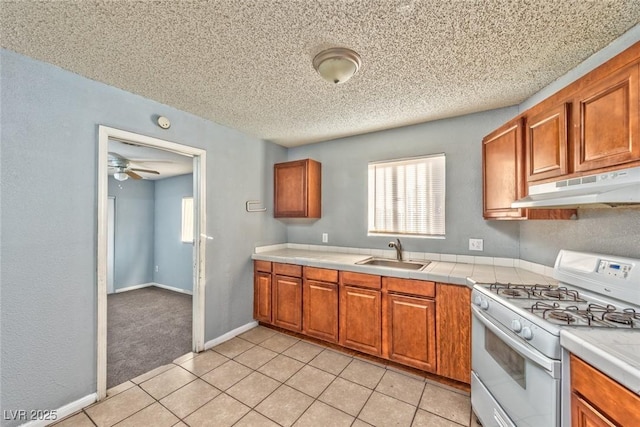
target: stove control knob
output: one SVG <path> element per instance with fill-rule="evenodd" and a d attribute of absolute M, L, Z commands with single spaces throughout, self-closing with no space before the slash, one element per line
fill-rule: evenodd
<path fill-rule="evenodd" d="M 513 321 L 512 319 L 511 326 L 512 330 L 516 332 L 520 332 L 522 329 L 522 325 L 520 321 L 516 319 L 514 319 Z"/>
<path fill-rule="evenodd" d="M 522 337 L 527 340 L 531 340 L 533 338 L 533 334 L 532 330 L 528 327 L 523 327 L 522 330 Z"/>
<path fill-rule="evenodd" d="M 488 300 L 484 299 L 482 299 L 480 305 L 481 309 L 486 310 L 488 310 L 489 306 L 489 304 Z"/>
<path fill-rule="evenodd" d="M 479 295 L 477 296 L 476 296 L 474 300 L 474 304 L 477 306 L 480 306 L 482 301 L 482 299 Z"/>

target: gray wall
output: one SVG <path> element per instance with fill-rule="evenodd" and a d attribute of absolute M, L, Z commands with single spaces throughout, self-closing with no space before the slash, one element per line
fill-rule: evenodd
<path fill-rule="evenodd" d="M 154 249 L 154 198 L 155 186 L 154 181 L 136 180 L 130 179 L 120 182 L 109 176 L 108 194 L 115 197 L 115 233 L 114 268 L 114 290 L 120 289 L 153 281 Z"/>
<path fill-rule="evenodd" d="M 314 222 L 291 222 L 288 226 L 288 242 L 307 244 L 321 244 L 321 234 L 326 231 L 329 235 L 328 245 L 386 249 L 390 237 L 367 237 L 367 162 L 445 152 L 446 156 L 446 240 L 432 239 L 402 238 L 404 248 L 409 251 L 416 251 L 508 257 L 518 257 L 518 223 L 508 221 L 484 221 L 482 217 L 481 138 L 517 114 L 517 108 L 508 108 L 351 137 L 289 149 L 289 160 L 309 157 L 322 163 L 322 218 Z M 484 252 L 469 252 L 468 247 L 468 238 L 484 238 Z"/>
<path fill-rule="evenodd" d="M 207 234 L 213 237 L 206 251 L 206 339 L 210 340 L 252 320 L 252 273 L 250 255 L 255 245 L 286 242 L 286 226 L 272 217 L 272 164 L 286 159 L 287 150 L 176 109 L 82 77 L 55 67 L 3 49 L 0 53 L 0 127 L 3 133 L 0 148 L 0 216 L 1 325 L 0 410 L 54 409 L 96 392 L 96 317 L 97 131 L 101 124 L 201 148 L 207 149 Z M 267 201 L 268 213 L 254 214 L 245 212 L 245 201 L 250 199 Z M 152 119 L 159 114 L 169 117 L 173 123 L 169 130 L 161 130 Z"/>
<path fill-rule="evenodd" d="M 182 197 L 193 197 L 193 174 L 188 174 L 155 181 L 155 238 L 154 265 L 158 267 L 158 271 L 153 273 L 153 281 L 160 284 L 191 291 L 193 290 L 193 244 L 181 242 L 182 216 Z"/>
<path fill-rule="evenodd" d="M 600 209 L 578 209 L 578 221 L 523 221 L 520 227 L 520 247 L 521 257 L 526 260 L 546 265 L 552 266 L 560 249 L 594 252 L 636 258 L 640 259 L 640 208 L 604 208 Z"/>

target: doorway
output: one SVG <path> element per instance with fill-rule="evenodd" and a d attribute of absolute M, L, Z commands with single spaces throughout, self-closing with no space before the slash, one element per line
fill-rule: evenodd
<path fill-rule="evenodd" d="M 206 217 L 205 207 L 206 183 L 206 151 L 200 149 L 104 126 L 99 126 L 98 147 L 98 240 L 97 255 L 98 259 L 97 278 L 97 312 L 98 316 L 97 327 L 97 392 L 99 400 L 106 396 L 107 384 L 107 296 L 110 286 L 110 251 L 112 247 L 109 241 L 111 235 L 109 225 L 108 168 L 109 162 L 113 160 L 109 154 L 109 140 L 122 143 L 161 150 L 192 158 L 193 164 L 193 261 L 192 280 L 193 284 L 192 309 L 192 351 L 197 352 L 204 350 L 204 279 L 205 275 L 204 264 L 206 239 L 201 238 L 204 234 Z"/>

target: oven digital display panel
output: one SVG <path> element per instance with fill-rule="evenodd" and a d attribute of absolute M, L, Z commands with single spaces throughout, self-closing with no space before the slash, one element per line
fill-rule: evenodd
<path fill-rule="evenodd" d="M 511 348 L 495 334 L 486 328 L 485 327 L 484 345 L 486 350 L 491 356 L 514 381 L 526 390 L 526 377 L 525 372 L 526 365 L 524 357 L 522 356 Z"/>

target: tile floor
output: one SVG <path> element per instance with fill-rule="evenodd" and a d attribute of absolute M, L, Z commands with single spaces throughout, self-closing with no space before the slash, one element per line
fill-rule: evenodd
<path fill-rule="evenodd" d="M 107 398 L 61 421 L 57 426 L 215 426 L 423 426 L 444 427 L 477 426 L 471 412 L 469 395 L 410 374 L 313 344 L 264 327 L 259 326 L 233 339 L 200 354 L 189 353 L 166 365 L 110 389 Z"/>

